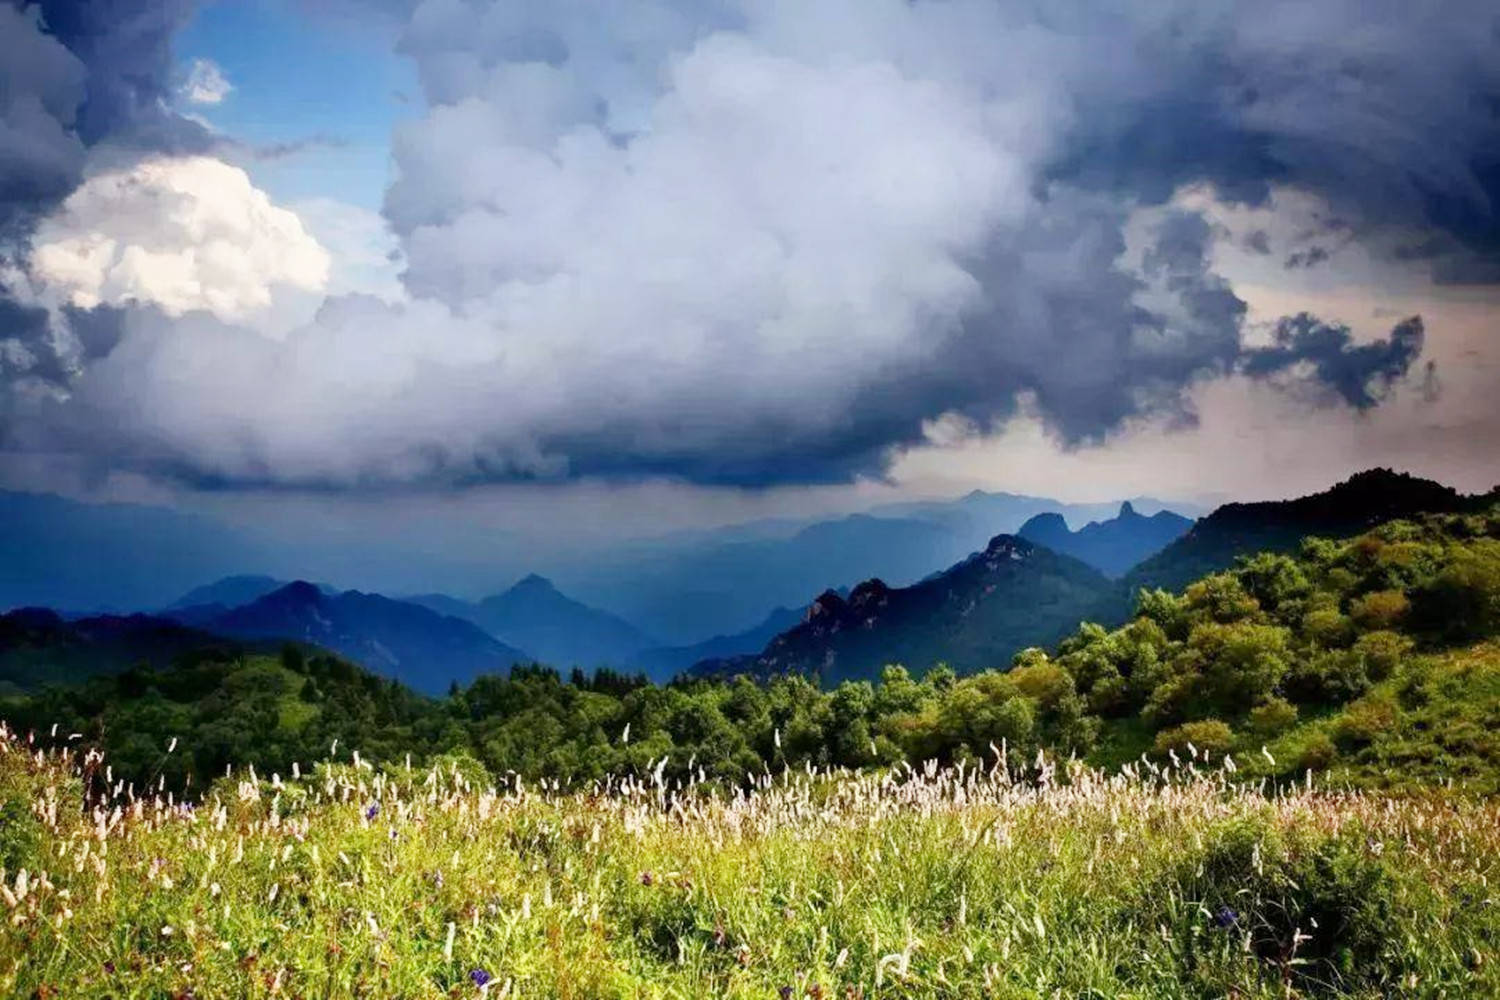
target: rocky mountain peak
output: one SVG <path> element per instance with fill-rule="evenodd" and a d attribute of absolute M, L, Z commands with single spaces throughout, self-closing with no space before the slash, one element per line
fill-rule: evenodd
<path fill-rule="evenodd" d="M 857 585 L 850 594 L 849 605 L 856 608 L 878 605 L 886 599 L 891 592 L 891 588 L 883 581 L 877 578 L 864 581 Z"/>
<path fill-rule="evenodd" d="M 1021 559 L 1031 552 L 1032 544 L 1015 535 L 1002 534 L 993 537 L 985 549 L 985 555 L 990 558 L 1006 558 Z"/>
<path fill-rule="evenodd" d="M 532 572 L 513 585 L 512 591 L 541 593 L 556 592 L 556 588 L 550 579 Z"/>
<path fill-rule="evenodd" d="M 811 622 L 819 619 L 833 617 L 838 615 L 846 610 L 847 605 L 843 597 L 834 590 L 828 589 L 821 594 L 807 607 L 806 620 Z"/>

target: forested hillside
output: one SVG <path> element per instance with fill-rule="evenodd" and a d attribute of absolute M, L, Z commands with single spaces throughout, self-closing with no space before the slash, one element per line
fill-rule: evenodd
<path fill-rule="evenodd" d="M 1260 551 L 1295 551 L 1306 536 L 1338 538 L 1352 536 L 1389 520 L 1421 514 L 1476 512 L 1485 510 L 1500 499 L 1500 492 L 1470 496 L 1434 481 L 1377 467 L 1360 473 L 1321 492 L 1287 500 L 1225 504 L 1197 522 L 1185 534 L 1126 574 L 1124 592 L 1132 598 L 1140 588 L 1180 589 L 1203 575 L 1226 568 L 1240 555 Z"/>
<path fill-rule="evenodd" d="M 51 685 L 77 684 L 97 675 L 116 673 L 140 664 L 165 668 L 184 656 L 207 657 L 221 660 L 243 655 L 259 648 L 253 643 L 224 639 L 168 619 L 139 615 L 98 615 L 68 621 L 49 609 L 27 608 L 0 614 L 0 691 L 20 692 Z"/>
<path fill-rule="evenodd" d="M 885 668 L 877 682 L 848 681 L 826 691 L 802 676 L 685 679 L 663 687 L 609 673 L 563 677 L 539 666 L 481 678 L 443 699 L 426 698 L 330 656 L 235 656 L 227 660 L 201 659 L 164 671 L 140 670 L 0 703 L 0 717 L 44 735 L 53 727 L 106 747 L 118 774 L 201 787 L 229 764 L 257 763 L 267 772 L 325 756 L 333 742 L 383 760 L 457 753 L 489 772 L 576 779 L 659 768 L 669 777 L 696 774 L 737 782 L 766 769 L 806 762 L 857 767 L 900 761 L 990 759 L 1002 745 L 1021 761 L 1044 747 L 1113 765 L 1145 753 L 1181 757 L 1233 753 L 1246 773 L 1291 776 L 1327 768 L 1362 782 L 1395 783 L 1450 779 L 1477 788 L 1496 788 L 1500 766 L 1500 511 L 1394 521 L 1349 541 L 1308 540 L 1297 555 L 1261 554 L 1176 592 L 1143 593 L 1136 618 L 1116 631 L 1087 624 L 1051 650 L 1025 650 L 1012 668 L 959 676 L 944 667 L 916 676 L 898 665 Z"/>
<path fill-rule="evenodd" d="M 1031 645 L 1051 644 L 1070 632 L 1113 587 L 1102 574 L 1081 562 L 1013 535 L 998 535 L 980 552 L 910 587 L 894 588 L 877 579 L 860 582 L 846 597 L 830 590 L 814 600 L 803 621 L 770 641 L 761 653 L 695 665 L 694 674 L 732 676 L 741 672 L 760 678 L 792 673 L 816 678 L 829 687 L 849 680 L 875 680 L 885 665 L 903 662 L 919 673 L 944 662 L 963 672 L 1006 665 L 1017 651 Z"/>

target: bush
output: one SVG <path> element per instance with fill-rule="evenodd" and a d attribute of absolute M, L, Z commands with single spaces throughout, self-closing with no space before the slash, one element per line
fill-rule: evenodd
<path fill-rule="evenodd" d="M 1293 747 L 1292 762 L 1297 773 L 1326 770 L 1337 758 L 1337 748 L 1327 733 L 1319 729 L 1309 733 Z"/>
<path fill-rule="evenodd" d="M 1268 696 L 1280 681 L 1287 669 L 1289 634 L 1285 628 L 1245 623 L 1229 625 L 1202 625 L 1194 629 L 1188 643 L 1190 652 L 1202 658 L 1203 695 L 1213 708 L 1236 714 Z"/>
<path fill-rule="evenodd" d="M 1383 697 L 1367 696 L 1350 704 L 1334 723 L 1334 734 L 1337 743 L 1347 749 L 1355 749 L 1368 745 L 1395 728 L 1399 715 L 1399 710 L 1392 700 Z"/>
<path fill-rule="evenodd" d="M 1324 606 L 1311 609 L 1303 617 L 1301 623 L 1301 631 L 1308 640 L 1320 646 L 1332 648 L 1341 647 L 1347 644 L 1352 635 L 1352 624 L 1348 618 L 1339 612 L 1337 608 Z"/>
<path fill-rule="evenodd" d="M 1479 539 L 1466 548 L 1455 550 L 1447 567 L 1415 594 L 1414 617 L 1421 628 L 1453 641 L 1481 638 L 1500 632 L 1500 543 L 1492 539 Z"/>
<path fill-rule="evenodd" d="M 1369 689 L 1372 682 L 1364 657 L 1352 650 L 1333 650 L 1314 653 L 1297 663 L 1287 678 L 1285 687 L 1288 694 L 1296 701 L 1324 705 L 1337 705 L 1359 696 Z"/>
<path fill-rule="evenodd" d="M 1352 829 L 1338 835 L 1279 838 L 1242 821 L 1229 825 L 1210 838 L 1200 857 L 1191 860 L 1178 877 L 1210 913 L 1222 914 L 1218 926 L 1229 925 L 1247 935 L 1251 951 L 1295 987 L 1320 994 L 1331 990 L 1379 990 L 1381 996 L 1400 979 L 1408 959 L 1390 932 L 1395 916 L 1398 884 L 1387 861 L 1369 850 L 1364 832 Z"/>
<path fill-rule="evenodd" d="M 1379 682 L 1394 674 L 1402 659 L 1413 647 L 1412 641 L 1397 632 L 1382 630 L 1365 633 L 1355 643 L 1353 649 L 1355 654 L 1361 661 L 1365 673 L 1372 682 Z"/>
<path fill-rule="evenodd" d="M 1384 630 L 1391 629 L 1402 621 L 1410 611 L 1410 602 L 1401 590 L 1383 590 L 1370 593 L 1353 601 L 1350 608 L 1350 616 L 1361 629 L 1368 630 Z"/>
<path fill-rule="evenodd" d="M 1189 586 L 1184 593 L 1187 605 L 1191 610 L 1206 613 L 1212 621 L 1222 624 L 1236 622 L 1255 617 L 1260 610 L 1260 605 L 1245 589 L 1232 573 L 1216 573 L 1208 576 Z"/>
<path fill-rule="evenodd" d="M 1286 730 L 1296 723 L 1298 716 L 1298 708 L 1281 697 L 1273 697 L 1251 711 L 1249 718 L 1250 727 L 1256 734 L 1264 736 L 1273 736 Z"/>
<path fill-rule="evenodd" d="M 1071 675 L 1062 667 L 1044 659 L 1040 662 L 1034 662 L 1015 668 L 1007 675 L 1021 695 L 1033 698 L 1042 709 L 1053 709 L 1065 698 L 1074 695 L 1075 689 Z"/>
<path fill-rule="evenodd" d="M 1285 554 L 1261 553 L 1243 560 L 1236 573 L 1246 591 L 1264 608 L 1292 618 L 1311 588 L 1303 567 L 1293 558 Z"/>
<path fill-rule="evenodd" d="M 1158 732 L 1152 747 L 1157 754 L 1165 755 L 1170 751 L 1175 751 L 1180 755 L 1191 755 L 1193 747 L 1202 755 L 1209 757 L 1221 757 L 1232 749 L 1234 742 L 1234 735 L 1230 726 L 1219 720 L 1210 719 L 1187 723 Z"/>
<path fill-rule="evenodd" d="M 1151 590 L 1141 589 L 1137 595 L 1135 612 L 1138 618 L 1143 618 L 1158 626 L 1166 636 L 1175 639 L 1182 639 L 1187 633 L 1188 609 L 1187 600 L 1157 587 Z M 1067 639 L 1063 645 L 1066 652 Z"/>
<path fill-rule="evenodd" d="M 7 872 L 14 872 L 22 868 L 37 869 L 43 860 L 43 833 L 40 823 L 33 814 L 26 800 L 19 797 L 9 797 L 0 802 L 0 868 Z"/>

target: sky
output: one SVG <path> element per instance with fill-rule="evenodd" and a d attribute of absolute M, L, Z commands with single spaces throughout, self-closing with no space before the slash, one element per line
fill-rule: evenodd
<path fill-rule="evenodd" d="M 255 523 L 379 535 L 422 521 L 439 549 L 477 531 L 543 548 L 769 517 L 808 516 L 985 488 L 1089 501 L 1141 495 L 1200 500 L 1295 496 L 1376 464 L 1403 468 L 1476 492 L 1500 479 L 1500 12 L 1489 2 L 1001 0 L 624 0 L 604 6 L 555 0 L 116 0 L 110 4 L 0 0 L 0 487 L 169 504 Z"/>

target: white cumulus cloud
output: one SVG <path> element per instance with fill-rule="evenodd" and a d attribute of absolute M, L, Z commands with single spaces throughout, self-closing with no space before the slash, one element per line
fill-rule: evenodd
<path fill-rule="evenodd" d="M 171 317 L 202 309 L 223 320 L 248 321 L 271 307 L 278 288 L 315 294 L 327 287 L 331 258 L 293 212 L 277 206 L 240 169 L 208 156 L 179 158 L 159 157 L 91 177 L 39 226 L 33 238 L 30 268 L 36 280 L 77 308 L 152 304 Z"/>

